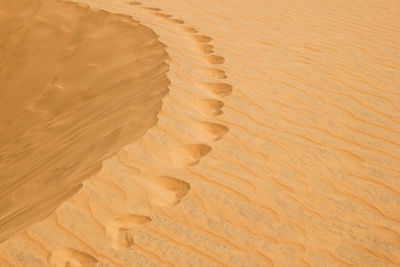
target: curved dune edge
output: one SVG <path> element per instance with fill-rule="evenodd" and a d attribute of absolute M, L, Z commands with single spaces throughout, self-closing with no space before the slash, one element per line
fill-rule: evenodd
<path fill-rule="evenodd" d="M 0 16 L 1 32 L 0 80 L 2 85 L 0 96 L 0 242 L 4 241 L 17 232 L 49 216 L 59 205 L 73 196 L 82 186 L 82 181 L 99 171 L 103 160 L 109 158 L 125 146 L 139 139 L 150 128 L 156 124 L 162 98 L 167 94 L 169 82 L 167 78 L 168 65 L 164 62 L 168 59 L 164 45 L 159 42 L 155 33 L 126 16 L 90 10 L 73 3 L 54 0 L 7 1 L 2 7 Z"/>
<path fill-rule="evenodd" d="M 244 66 L 226 71 L 224 58 L 217 55 L 211 56 L 213 39 L 165 12 L 158 7 L 144 6 L 137 2 L 105 3 L 89 3 L 94 7 L 117 12 L 122 10 L 155 30 L 167 47 L 171 57 L 169 77 L 171 81 L 170 94 L 164 99 L 159 123 L 144 136 L 140 143 L 128 146 L 116 156 L 105 163 L 101 174 L 86 183 L 83 190 L 62 206 L 47 220 L 32 227 L 26 233 L 8 241 L 1 247 L 2 257 L 7 263 L 18 265 L 21 259 L 62 265 L 67 261 L 91 265 L 126 266 L 159 265 L 262 266 L 395 266 L 399 264 L 399 221 L 396 203 L 399 191 L 396 150 L 399 144 L 397 136 L 399 128 L 396 124 L 388 126 L 388 121 L 395 123 L 397 117 L 374 114 L 374 126 L 387 132 L 373 131 L 373 136 L 366 137 L 366 133 L 343 137 L 330 124 L 351 122 L 354 129 L 366 122 L 352 119 L 364 116 L 357 108 L 337 106 L 336 99 L 323 95 L 318 81 L 311 80 L 316 88 L 301 90 L 311 81 L 301 80 L 302 88 L 292 81 L 300 78 L 291 73 L 282 76 L 268 76 L 271 80 L 278 79 L 279 84 L 291 93 L 296 93 L 295 100 L 287 93 L 271 99 L 255 90 L 238 90 L 237 83 L 246 88 L 247 77 L 256 77 L 240 72 L 245 81 L 236 79 L 235 91 L 226 74 L 243 70 Z M 393 114 L 399 107 L 386 99 L 388 95 L 397 100 L 399 96 L 394 89 L 398 81 L 394 79 L 386 88 L 386 93 L 379 92 L 378 97 L 391 107 L 382 113 Z M 327 116 L 334 111 L 342 116 L 331 116 L 330 123 L 323 124 L 326 129 L 313 128 L 313 122 L 319 119 L 315 109 Z M 296 111 L 277 120 L 273 113 L 289 107 Z M 373 153 L 353 143 L 359 140 L 371 142 Z M 312 65 L 308 58 L 295 53 L 300 63 Z M 261 70 L 247 63 L 246 67 L 254 73 Z M 384 146 L 386 151 L 376 153 L 377 144 Z M 269 47 L 277 40 L 262 40 Z M 367 106 L 353 99 L 352 105 Z M 304 114 L 303 105 L 313 108 Z M 361 97 L 348 89 L 347 95 Z M 176 35 L 177 28 L 182 32 L 180 40 Z M 363 191 L 374 190 L 375 194 L 371 196 Z M 310 100 L 317 100 L 326 104 L 320 105 Z M 392 62 L 387 67 L 398 69 Z M 352 146 L 342 144 L 349 141 L 353 142 Z M 232 93 L 231 98 L 219 99 Z M 345 173 L 347 180 L 339 177 Z"/>

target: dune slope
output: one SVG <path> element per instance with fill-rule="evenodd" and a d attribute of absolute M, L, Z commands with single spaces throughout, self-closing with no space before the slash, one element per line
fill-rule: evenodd
<path fill-rule="evenodd" d="M 103 160 L 140 137 L 154 124 L 161 105 L 161 99 L 167 92 L 168 81 L 166 75 L 168 67 L 164 62 L 167 56 L 163 45 L 157 41 L 156 36 L 152 31 L 126 17 L 113 15 L 105 12 L 95 12 L 73 4 L 50 0 L 2 1 L 0 12 L 0 186 L 0 241 L 4 241 L 11 234 L 47 216 L 59 205 L 74 194 L 81 186 L 82 181 L 100 169 Z"/>

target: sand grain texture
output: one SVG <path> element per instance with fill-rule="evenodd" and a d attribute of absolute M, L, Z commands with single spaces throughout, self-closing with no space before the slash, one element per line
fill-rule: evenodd
<path fill-rule="evenodd" d="M 83 183 L 83 188 L 47 218 L 4 242 L 0 247 L 0 264 L 14 266 L 62 266 L 66 264 L 112 266 L 400 266 L 400 260 L 400 116 L 400 28 L 400 11 L 397 1 L 273 1 L 149 0 L 141 2 L 78 0 L 83 4 L 112 13 L 126 14 L 155 32 L 169 56 L 168 65 L 169 93 L 164 97 L 157 124 L 149 129 L 139 140 L 126 146 L 115 155 L 103 162 L 102 169 Z"/>

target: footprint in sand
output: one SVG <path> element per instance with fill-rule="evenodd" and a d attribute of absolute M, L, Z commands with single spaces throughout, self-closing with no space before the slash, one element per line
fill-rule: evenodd
<path fill-rule="evenodd" d="M 227 76 L 224 71 L 216 68 L 199 68 L 195 71 L 198 73 L 202 75 L 207 76 L 210 78 L 219 79 L 226 79 L 227 77 Z"/>
<path fill-rule="evenodd" d="M 180 203 L 182 199 L 187 193 L 190 189 L 190 184 L 184 181 L 175 178 L 164 176 L 160 176 L 158 177 L 154 177 L 148 180 L 148 188 L 150 192 L 150 199 L 154 204 L 159 206 L 168 207 L 176 205 Z"/>
<path fill-rule="evenodd" d="M 211 37 L 204 35 L 191 35 L 190 38 L 199 43 L 209 43 L 212 39 Z"/>
<path fill-rule="evenodd" d="M 196 100 L 195 104 L 195 108 L 201 113 L 208 116 L 217 116 L 222 114 L 222 107 L 224 106 L 224 102 L 219 100 L 214 99 L 210 99 L 206 98 L 207 99 L 200 99 Z"/>
<path fill-rule="evenodd" d="M 205 56 L 204 58 L 208 63 L 216 65 L 220 65 L 224 63 L 225 62 L 225 58 L 221 56 L 215 55 L 211 55 L 209 56 Z"/>
<path fill-rule="evenodd" d="M 141 3 L 134 1 L 136 2 L 128 2 L 126 3 L 133 6 L 137 6 L 141 5 Z"/>
<path fill-rule="evenodd" d="M 156 16 L 166 18 L 168 18 L 173 17 L 171 15 L 157 12 L 152 13 Z"/>
<path fill-rule="evenodd" d="M 214 52 L 213 48 L 215 48 L 211 45 L 209 44 L 205 44 L 199 43 L 201 44 L 198 44 L 194 47 L 202 53 L 206 55 L 211 54 Z"/>
<path fill-rule="evenodd" d="M 92 256 L 86 253 L 70 248 L 63 248 L 55 251 L 50 254 L 48 261 L 50 266 L 55 267 L 92 267 L 97 266 L 98 260 Z"/>
<path fill-rule="evenodd" d="M 154 11 L 161 11 L 163 10 L 159 8 L 147 7 L 143 7 L 144 9 Z"/>
<path fill-rule="evenodd" d="M 179 19 L 167 18 L 167 21 L 171 23 L 180 24 L 184 24 L 184 21 Z"/>
<path fill-rule="evenodd" d="M 151 218 L 146 216 L 132 215 L 125 215 L 108 222 L 105 226 L 107 236 L 111 239 L 112 245 L 115 248 L 128 248 L 134 244 L 134 238 L 133 240 L 135 229 L 140 226 L 150 222 Z"/>
<path fill-rule="evenodd" d="M 200 159 L 211 151 L 211 147 L 207 145 L 203 144 L 191 144 L 182 146 L 176 148 L 170 152 L 170 158 L 175 167 L 182 168 L 192 166 L 197 164 L 200 160 Z"/>
<path fill-rule="evenodd" d="M 229 130 L 229 128 L 224 125 L 216 123 L 204 121 L 200 121 L 202 122 L 198 122 L 194 123 L 195 127 L 199 129 L 198 134 L 198 138 L 201 139 L 205 139 L 208 141 L 216 141 L 222 138 L 222 136 L 226 134 Z"/>
<path fill-rule="evenodd" d="M 195 29 L 191 27 L 185 26 L 184 27 L 183 25 L 182 30 L 189 33 L 197 33 L 199 32 Z"/>
<path fill-rule="evenodd" d="M 232 91 L 232 85 L 224 83 L 212 83 L 204 82 L 200 82 L 196 85 L 201 88 L 209 92 L 218 97 L 224 97 L 230 95 Z"/>

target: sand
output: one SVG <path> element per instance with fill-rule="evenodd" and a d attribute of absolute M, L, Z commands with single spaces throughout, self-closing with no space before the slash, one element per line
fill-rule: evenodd
<path fill-rule="evenodd" d="M 0 266 L 400 266 L 400 27 L 400 10 L 396 1 L 239 1 L 149 0 L 141 2 L 77 0 L 91 9 L 57 1 L 41 0 L 43 16 L 29 15 L 36 8 L 34 4 L 13 7 L 14 11 L 0 13 L 1 26 L 6 13 L 10 22 L 16 20 L 12 14 L 22 9 L 30 19 L 23 28 L 41 31 L 40 23 L 52 21 L 52 26 L 62 30 L 62 15 L 68 10 L 75 15 L 70 32 L 88 30 L 83 35 L 89 37 L 106 32 L 102 41 L 89 42 L 85 50 L 92 58 L 76 55 L 75 60 L 61 61 L 70 43 L 41 48 L 47 39 L 72 38 L 66 33 L 44 31 L 40 39 L 24 40 L 25 34 L 17 35 L 9 41 L 12 48 L 21 44 L 21 52 L 9 60 L 0 57 L 1 92 L 0 149 L 1 168 L 0 237 L 5 241 L 0 246 Z M 59 163 L 75 167 L 61 178 L 49 175 L 57 171 L 54 157 Z M 137 123 L 122 137 L 109 134 L 131 120 Z M 40 66 L 25 70 L 19 62 L 38 62 L 33 57 L 49 57 Z M 56 95 L 36 102 L 39 86 Z M 81 91 L 90 86 L 100 95 L 90 99 L 82 97 Z M 120 103 L 112 104 L 111 97 L 130 102 L 137 110 L 133 112 Z M 72 127 L 81 138 L 63 140 Z M 2 37 L 21 31 L 10 26 L 0 33 Z M 106 120 L 93 119 L 79 125 L 79 118 L 95 115 Z M 90 67 L 102 54 L 110 55 L 94 69 Z M 132 56 L 133 65 L 113 68 Z M 124 77 L 130 77 L 131 84 L 116 86 Z M 104 136 L 110 136 L 104 146 L 96 142 Z M 100 152 L 88 155 L 83 152 L 99 147 Z M 2 0 L 0 10 L 15 2 Z M 89 20 L 87 28 L 80 25 L 82 17 Z M 21 93 L 9 96 L 5 87 Z M 14 80 L 10 73 L 27 75 Z M 138 60 L 146 54 L 153 60 Z M 86 59 L 87 69 L 78 69 Z M 44 49 L 28 53 L 28 48 Z M 82 182 L 82 188 L 72 195 Z M 85 174 L 84 168 L 94 174 Z"/>
<path fill-rule="evenodd" d="M 8 26 L 1 28 L 1 69 L 0 148 L 1 187 L 0 206 L 0 241 L 4 241 L 11 234 L 46 217 L 58 206 L 79 190 L 82 181 L 99 171 L 102 161 L 120 150 L 124 146 L 137 140 L 150 128 L 155 125 L 161 105 L 161 98 L 167 94 L 169 83 L 166 76 L 169 67 L 164 61 L 167 57 L 164 47 L 150 29 L 130 20 L 104 12 L 94 12 L 74 4 L 51 0 L 19 0 L 5 2 L 0 24 Z"/>

